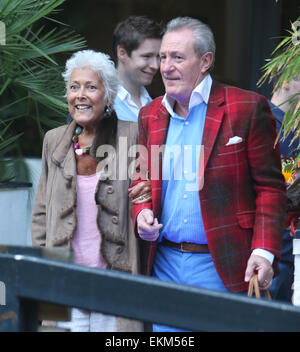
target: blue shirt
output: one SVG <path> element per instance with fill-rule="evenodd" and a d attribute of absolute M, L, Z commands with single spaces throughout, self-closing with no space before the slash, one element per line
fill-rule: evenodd
<path fill-rule="evenodd" d="M 202 158 L 200 158 L 202 137 L 204 126 L 207 107 L 207 103 L 211 85 L 211 78 L 209 77 L 195 89 L 198 97 L 191 97 L 188 116 L 184 118 L 174 113 L 169 104 L 170 100 L 165 104 L 171 115 L 163 158 L 162 191 L 162 210 L 160 221 L 163 225 L 160 234 L 159 242 L 163 237 L 171 241 L 179 243 L 182 242 L 207 243 L 201 212 L 198 181 L 199 169 Z M 202 92 L 205 88 L 207 95 L 203 98 Z"/>

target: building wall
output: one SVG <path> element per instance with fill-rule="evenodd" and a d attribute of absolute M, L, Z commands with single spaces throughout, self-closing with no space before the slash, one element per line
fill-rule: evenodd
<path fill-rule="evenodd" d="M 266 95 L 270 94 L 270 87 L 257 88 L 256 83 L 260 76 L 262 67 L 279 41 L 279 37 L 282 33 L 282 22 L 286 25 L 291 21 L 295 20 L 299 14 L 299 5 L 293 0 L 287 2 L 282 0 L 212 0 L 208 1 L 200 0 L 187 0 L 183 1 L 173 0 L 88 0 L 84 1 L 78 0 L 68 0 L 61 6 L 65 11 L 61 13 L 61 18 L 87 38 L 88 48 L 103 51 L 111 55 L 112 33 L 117 23 L 131 15 L 146 15 L 164 23 L 177 16 L 189 16 L 198 18 L 210 25 L 215 35 L 217 48 L 215 68 L 213 74 L 215 78 L 229 84 L 233 84 L 242 88 L 254 90 Z M 152 95 L 157 96 L 163 93 L 163 87 L 158 74 L 149 90 Z"/>

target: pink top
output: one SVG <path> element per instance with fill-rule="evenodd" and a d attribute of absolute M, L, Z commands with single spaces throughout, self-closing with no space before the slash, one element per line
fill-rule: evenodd
<path fill-rule="evenodd" d="M 104 269 L 106 268 L 106 263 L 102 257 L 100 252 L 101 240 L 101 234 L 98 228 L 97 222 L 98 208 L 95 202 L 95 191 L 98 180 L 98 175 L 77 175 L 77 227 L 72 240 L 72 246 L 74 253 L 74 263 L 90 267 L 96 267 Z"/>

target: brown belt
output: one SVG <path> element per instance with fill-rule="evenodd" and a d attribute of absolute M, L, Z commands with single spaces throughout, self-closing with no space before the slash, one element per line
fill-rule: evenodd
<path fill-rule="evenodd" d="M 209 253 L 208 245 L 206 244 L 201 244 L 186 242 L 178 243 L 172 242 L 166 239 L 163 239 L 162 244 L 180 249 L 183 252 L 190 252 L 205 253 Z"/>

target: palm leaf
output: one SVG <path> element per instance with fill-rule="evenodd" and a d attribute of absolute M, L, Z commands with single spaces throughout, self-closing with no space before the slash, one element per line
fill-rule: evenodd
<path fill-rule="evenodd" d="M 23 133 L 18 133 L 20 134 L 11 137 L 1 141 L 0 144 L 0 150 L 2 150 L 6 148 L 10 145 L 14 143 L 22 134 Z"/>
<path fill-rule="evenodd" d="M 30 0 L 14 1 L 10 0 L 9 3 L 16 3 L 14 7 L 12 7 L 8 13 L 3 15 L 3 22 L 8 23 L 10 35 L 13 35 L 19 33 L 50 13 L 57 7 L 62 4 L 66 0 L 39 0 L 41 1 Z M 11 22 L 9 18 L 18 15 L 22 21 L 17 21 Z"/>
<path fill-rule="evenodd" d="M 277 45 L 272 54 L 276 55 L 265 64 L 262 68 L 263 73 L 258 82 L 259 87 L 267 81 L 271 82 L 276 77 L 277 81 L 274 87 L 274 91 L 282 88 L 284 83 L 288 82 L 292 79 L 299 78 L 300 56 L 300 47 L 299 43 L 294 45 L 294 38 L 300 36 L 296 28 L 292 23 L 291 30 L 287 31 L 287 36 L 281 40 L 281 42 Z M 283 139 L 284 139 L 293 132 L 294 134 L 293 141 L 299 140 L 299 149 L 300 147 L 300 143 L 299 139 L 300 135 L 300 99 L 298 102 L 288 110 L 285 114 L 281 128 L 277 137 L 276 143 L 277 142 L 282 131 L 283 131 Z M 296 21 L 300 21 L 299 17 Z"/>
<path fill-rule="evenodd" d="M 0 155 L 2 156 L 24 140 L 19 138 L 22 134 L 18 132 L 25 120 L 32 119 L 36 123 L 39 135 L 43 136 L 46 128 L 52 128 L 62 124 L 65 120 L 67 112 L 67 105 L 63 97 L 65 87 L 61 75 L 63 69 L 60 64 L 58 54 L 63 53 L 68 53 L 79 50 L 85 47 L 85 40 L 66 25 L 54 18 L 56 12 L 60 11 L 59 7 L 66 0 L 0 0 L 0 19 L 6 24 L 6 45 L 0 47 L 0 124 L 1 128 L 0 139 Z M 45 30 L 45 21 L 50 21 L 53 28 Z M 39 24 L 42 18 L 44 23 Z"/>

